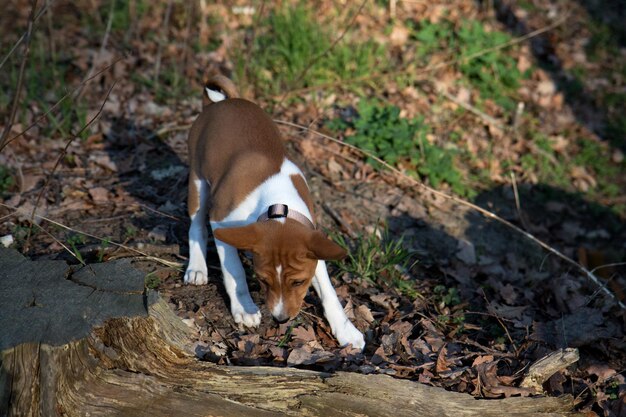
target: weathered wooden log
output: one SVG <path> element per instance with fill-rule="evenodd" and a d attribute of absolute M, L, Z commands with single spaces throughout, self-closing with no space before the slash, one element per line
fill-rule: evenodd
<path fill-rule="evenodd" d="M 364 375 L 340 372 L 329 374 L 289 368 L 253 367 L 225 367 L 197 360 L 191 350 L 189 330 L 157 295 L 143 291 L 143 276 L 124 261 L 93 265 L 74 270 L 62 261 L 29 261 L 14 251 L 0 249 L 0 416 L 237 416 L 271 416 L 286 415 L 309 416 L 571 416 L 573 401 L 569 395 L 557 398 L 512 398 L 500 400 L 476 400 L 470 396 L 382 375 Z"/>

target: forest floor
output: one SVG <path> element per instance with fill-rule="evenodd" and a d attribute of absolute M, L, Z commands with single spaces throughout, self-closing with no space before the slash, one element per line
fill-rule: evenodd
<path fill-rule="evenodd" d="M 197 357 L 226 365 L 268 365 L 387 374 L 482 397 L 573 394 L 578 410 L 597 416 L 626 415 L 626 315 L 617 302 L 626 303 L 626 116 L 626 40 L 624 2 L 560 1 L 541 0 L 477 2 L 468 0 L 332 2 L 206 2 L 97 0 L 80 5 L 62 0 L 41 4 L 23 73 L 24 84 L 0 160 L 1 240 L 34 259 L 48 258 L 90 263 L 131 256 L 146 275 L 146 287 L 158 289 L 197 335 Z M 333 282 L 349 316 L 366 335 L 365 352 L 339 347 L 330 332 L 317 297 L 311 292 L 298 319 L 279 326 L 264 308 L 260 329 L 238 329 L 229 312 L 216 253 L 209 243 L 209 285 L 199 287 L 183 286 L 182 277 L 188 253 L 186 203 L 188 128 L 201 109 L 201 82 L 208 70 L 218 70 L 234 79 L 244 96 L 261 104 L 278 122 L 291 157 L 304 169 L 315 199 L 316 220 L 330 236 L 351 250 L 348 259 L 330 265 Z M 0 18 L 0 132 L 6 127 L 20 75 L 23 44 L 9 52 L 27 29 L 30 2 L 10 0 Z M 553 374 L 538 391 L 520 385 L 530 365 L 553 351 L 568 347 L 579 348 L 580 361 Z M 534 239 L 462 203 L 467 200 L 532 235 Z M 262 306 L 262 291 L 245 259 L 253 298 Z M 575 264 L 563 260 L 557 252 L 593 272 L 599 286 Z M 393 171 L 353 147 L 383 160 Z"/>

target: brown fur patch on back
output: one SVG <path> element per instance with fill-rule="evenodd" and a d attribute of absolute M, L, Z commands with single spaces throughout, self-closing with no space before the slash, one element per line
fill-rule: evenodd
<path fill-rule="evenodd" d="M 278 129 L 269 116 L 258 105 L 243 99 L 228 99 L 205 107 L 192 126 L 189 136 L 190 169 L 201 179 L 207 181 L 210 187 L 210 216 L 212 221 L 220 221 L 239 205 L 258 185 L 271 176 L 279 172 L 285 156 L 285 151 Z"/>

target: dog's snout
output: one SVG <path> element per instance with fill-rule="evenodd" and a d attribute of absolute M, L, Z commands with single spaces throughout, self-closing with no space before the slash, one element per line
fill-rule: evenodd
<path fill-rule="evenodd" d="M 280 324 L 282 324 L 288 321 L 291 318 L 287 315 L 282 315 L 278 316 L 273 316 L 274 320 Z"/>

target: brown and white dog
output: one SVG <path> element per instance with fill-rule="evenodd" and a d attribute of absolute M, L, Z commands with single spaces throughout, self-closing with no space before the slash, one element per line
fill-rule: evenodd
<path fill-rule="evenodd" d="M 334 335 L 341 345 L 349 345 L 362 349 L 364 345 L 363 335 L 347 318 L 332 286 L 324 261 L 341 259 L 347 253 L 314 227 L 312 202 L 306 182 L 300 169 L 288 159 L 277 128 L 268 115 L 256 104 L 238 97 L 237 89 L 229 79 L 220 75 L 210 78 L 205 87 L 204 109 L 191 127 L 188 144 L 190 172 L 189 179 L 188 209 L 191 220 L 189 235 L 190 258 L 184 279 L 187 284 L 203 285 L 207 283 L 206 247 L 207 243 L 206 215 L 208 211 L 222 270 L 225 288 L 230 298 L 231 310 L 235 322 L 252 327 L 260 325 L 261 313 L 250 297 L 244 270 L 238 255 L 238 249 L 252 252 L 254 269 L 265 291 L 267 307 L 277 321 L 283 322 L 298 315 L 304 297 L 311 283 L 321 299 L 325 314 Z"/>

